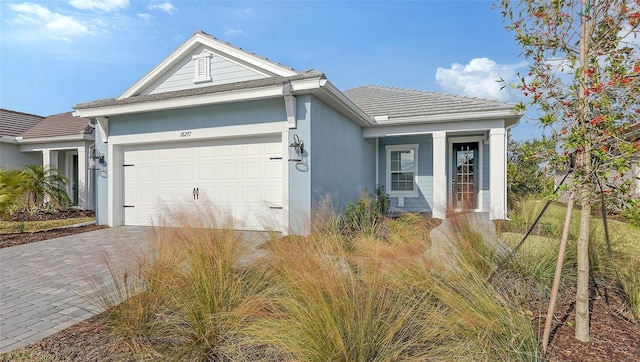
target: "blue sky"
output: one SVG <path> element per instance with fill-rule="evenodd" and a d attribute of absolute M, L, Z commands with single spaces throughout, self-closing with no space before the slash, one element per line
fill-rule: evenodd
<path fill-rule="evenodd" d="M 344 90 L 366 84 L 372 84 L 449 93 L 516 102 L 521 100 L 517 91 L 500 89 L 499 78 L 514 79 L 516 72 L 525 70 L 524 59 L 519 58 L 520 49 L 504 27 L 500 14 L 489 0 L 461 1 L 308 1 L 82 0 L 16 1 L 10 0 L 0 3 L 0 107 L 28 113 L 47 115 L 70 111 L 75 104 L 103 98 L 117 97 L 199 29 L 227 42 L 298 70 L 315 69 L 323 71 L 338 88 Z M 542 134 L 535 123 L 528 123 L 523 119 L 512 135 L 517 139 L 526 139 Z"/>

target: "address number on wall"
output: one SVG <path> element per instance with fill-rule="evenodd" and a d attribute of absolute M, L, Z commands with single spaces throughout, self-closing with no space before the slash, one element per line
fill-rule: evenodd
<path fill-rule="evenodd" d="M 184 131 L 180 132 L 180 138 L 186 137 L 190 137 L 192 134 L 192 132 L 190 131 Z"/>

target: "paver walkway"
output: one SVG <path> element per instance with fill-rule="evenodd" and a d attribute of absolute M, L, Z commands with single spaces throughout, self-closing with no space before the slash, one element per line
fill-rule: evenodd
<path fill-rule="evenodd" d="M 149 248 L 148 237 L 151 227 L 135 227 L 128 226 L 98 230 L 60 238 L 0 249 L 0 352 L 7 352 L 40 340 L 103 311 L 94 296 L 96 279 L 111 280 L 106 261 L 107 257 L 113 266 L 124 265 L 125 258 Z"/>

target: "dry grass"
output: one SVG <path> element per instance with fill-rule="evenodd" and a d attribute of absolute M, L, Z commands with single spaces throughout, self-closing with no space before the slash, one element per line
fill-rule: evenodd
<path fill-rule="evenodd" d="M 462 232 L 453 242 L 457 251 L 451 260 L 435 259 L 430 252 L 429 230 L 435 225 L 415 215 L 396 220 L 383 220 L 378 235 L 363 233 L 346 236 L 330 227 L 331 221 L 306 236 L 275 237 L 263 246 L 268 256 L 260 259 L 242 260 L 247 250 L 240 234 L 232 230 L 227 218 L 217 218 L 218 213 L 202 209 L 176 215 L 161 228 L 156 229 L 155 252 L 135 261 L 126 272 L 113 271 L 114 285 L 102 291 L 102 302 L 109 308 L 111 330 L 141 358 L 160 360 L 271 361 L 397 361 L 451 360 L 474 361 L 515 360 L 538 360 L 537 341 L 528 317 L 519 306 L 511 302 L 501 284 L 486 282 L 495 252 L 475 234 Z"/>
<path fill-rule="evenodd" d="M 0 221 L 0 234 L 7 234 L 21 232 L 33 232 L 44 231 L 61 227 L 74 225 L 87 222 L 94 221 L 95 217 L 82 217 L 80 218 L 73 218 L 56 220 L 38 221 L 17 222 L 11 221 Z"/>

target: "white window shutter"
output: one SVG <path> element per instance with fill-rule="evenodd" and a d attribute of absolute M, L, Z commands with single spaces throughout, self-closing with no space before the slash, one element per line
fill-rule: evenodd
<path fill-rule="evenodd" d="M 212 54 L 208 52 L 204 52 L 200 54 L 192 57 L 194 64 L 194 83 L 208 82 L 212 81 L 210 71 L 210 67 Z"/>

